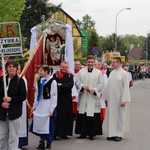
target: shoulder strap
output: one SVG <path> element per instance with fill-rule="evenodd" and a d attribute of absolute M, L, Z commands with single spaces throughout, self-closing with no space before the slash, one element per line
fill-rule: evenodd
<path fill-rule="evenodd" d="M 21 77 L 18 76 L 17 79 L 17 86 L 19 86 Z"/>
<path fill-rule="evenodd" d="M 46 84 L 51 84 L 54 79 L 55 78 L 51 78 Z"/>

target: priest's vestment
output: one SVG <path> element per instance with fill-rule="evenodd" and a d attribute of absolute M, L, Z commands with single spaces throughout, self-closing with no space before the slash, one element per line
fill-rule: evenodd
<path fill-rule="evenodd" d="M 103 91 L 103 93 L 102 97 L 107 100 L 108 104 L 107 110 L 108 128 L 108 137 L 118 136 L 119 137 L 123 137 L 124 132 L 127 119 L 125 118 L 127 118 L 126 113 L 127 115 L 127 108 L 126 110 L 127 105 L 127 103 L 125 107 L 121 107 L 120 103 L 123 102 L 129 103 L 130 102 L 130 98 L 129 81 L 129 76 L 127 72 L 121 67 L 122 68 L 115 69 L 112 71 L 110 75 L 107 83 Z"/>

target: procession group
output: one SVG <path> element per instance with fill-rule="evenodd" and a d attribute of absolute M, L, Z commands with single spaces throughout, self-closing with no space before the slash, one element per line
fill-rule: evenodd
<path fill-rule="evenodd" d="M 114 58 L 111 63 L 111 68 L 105 63 L 103 64 L 97 61 L 93 55 L 88 55 L 85 66 L 81 66 L 81 62 L 77 61 L 75 63 L 75 67 L 74 74 L 69 71 L 69 64 L 65 61 L 61 62 L 59 70 L 55 71 L 49 65 L 41 65 L 38 69 L 37 75 L 35 73 L 34 92 L 34 102 L 31 111 L 33 115 L 32 123 L 29 129 L 28 126 L 26 98 L 27 90 L 27 84 L 25 77 L 20 77 L 20 66 L 15 60 L 8 60 L 5 65 L 6 71 L 6 90 L 4 87 L 4 79 L 2 75 L 0 78 L 0 150 L 16 150 L 21 149 L 28 144 L 28 131 L 29 131 L 38 136 L 39 136 L 39 142 L 36 149 L 45 150 L 51 150 L 52 141 L 57 139 L 68 140 L 73 134 L 73 122 L 75 119 L 75 134 L 79 134 L 78 139 L 85 139 L 94 140 L 97 135 L 103 135 L 103 129 L 102 127 L 105 116 L 105 108 L 107 111 L 107 122 L 108 128 L 106 140 L 118 142 L 121 141 L 127 128 L 125 125 L 129 122 L 128 109 L 128 105 L 130 101 L 130 92 L 129 83 L 133 80 L 131 75 L 128 71 L 128 66 L 122 66 L 121 59 L 118 57 Z M 74 88 L 75 88 L 78 94 L 74 96 L 72 93 Z"/>

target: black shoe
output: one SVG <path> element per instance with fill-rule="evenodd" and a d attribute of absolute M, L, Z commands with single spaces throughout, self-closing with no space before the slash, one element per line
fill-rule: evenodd
<path fill-rule="evenodd" d="M 110 141 L 115 139 L 117 137 L 107 137 L 107 140 L 111 140 Z"/>
<path fill-rule="evenodd" d="M 54 136 L 53 140 L 58 140 L 56 136 Z"/>
<path fill-rule="evenodd" d="M 87 137 L 85 136 L 80 135 L 78 138 L 79 139 L 85 139 Z"/>
<path fill-rule="evenodd" d="M 122 137 L 115 137 L 114 140 L 115 141 L 117 142 L 122 141 Z"/>
<path fill-rule="evenodd" d="M 46 147 L 46 149 L 44 150 L 51 150 L 51 143 L 47 142 Z"/>
<path fill-rule="evenodd" d="M 89 136 L 89 140 L 94 140 L 94 137 L 93 136 Z"/>
<path fill-rule="evenodd" d="M 45 145 L 44 141 L 39 141 L 39 144 L 37 148 L 35 149 L 41 150 L 45 150 Z"/>
<path fill-rule="evenodd" d="M 68 140 L 69 138 L 65 135 L 66 136 L 61 136 L 62 139 Z"/>

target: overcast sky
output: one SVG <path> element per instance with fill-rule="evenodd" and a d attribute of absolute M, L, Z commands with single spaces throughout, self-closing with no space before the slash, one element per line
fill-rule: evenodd
<path fill-rule="evenodd" d="M 96 26 L 97 33 L 101 36 L 105 36 L 110 35 L 115 32 L 115 27 L 116 23 L 115 22 L 117 13 L 121 10 L 125 8 L 131 8 L 131 10 L 124 10 L 120 12 L 117 18 L 117 35 L 134 34 L 138 36 L 142 35 L 146 36 L 149 31 L 150 33 L 150 0 L 50 0 L 53 4 L 57 5 L 61 3 L 62 1 L 62 9 L 67 12 L 70 16 L 76 20 L 78 19 L 82 20 L 83 19 L 81 18 L 87 14 L 96 22 L 95 28 Z"/>

